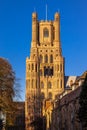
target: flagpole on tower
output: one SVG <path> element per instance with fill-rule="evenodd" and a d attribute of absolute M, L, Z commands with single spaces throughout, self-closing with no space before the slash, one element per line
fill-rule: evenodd
<path fill-rule="evenodd" d="M 47 3 L 46 5 L 46 22 L 47 20 Z"/>

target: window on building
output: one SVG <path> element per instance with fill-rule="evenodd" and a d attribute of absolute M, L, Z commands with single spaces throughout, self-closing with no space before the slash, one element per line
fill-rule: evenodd
<path fill-rule="evenodd" d="M 45 58 L 45 63 L 48 63 L 48 55 L 46 53 Z"/>
<path fill-rule="evenodd" d="M 50 63 L 53 63 L 53 55 L 50 55 Z"/>
<path fill-rule="evenodd" d="M 34 64 L 32 64 L 32 70 L 34 70 Z"/>
<path fill-rule="evenodd" d="M 62 64 L 60 64 L 60 71 L 62 71 Z"/>
<path fill-rule="evenodd" d="M 52 84 L 49 80 L 48 84 L 48 88 L 51 89 L 52 88 Z"/>
<path fill-rule="evenodd" d="M 32 79 L 32 88 L 34 88 L 34 79 Z"/>
<path fill-rule="evenodd" d="M 44 31 L 44 37 L 49 37 L 49 32 L 47 28 L 45 28 Z"/>
<path fill-rule="evenodd" d="M 52 94 L 53 93 L 49 92 L 49 99 L 52 99 Z"/>
<path fill-rule="evenodd" d="M 43 61 L 43 57 L 44 56 L 40 55 L 40 63 L 44 62 Z"/>
<path fill-rule="evenodd" d="M 26 80 L 26 86 L 29 87 L 30 87 L 30 80 Z"/>
<path fill-rule="evenodd" d="M 57 71 L 59 71 L 59 65 L 57 65 Z"/>
<path fill-rule="evenodd" d="M 57 88 L 59 88 L 59 80 L 57 80 Z"/>
<path fill-rule="evenodd" d="M 41 88 L 44 88 L 44 84 L 42 80 L 41 84 Z"/>
<path fill-rule="evenodd" d="M 30 71 L 30 64 L 28 64 L 28 68 Z"/>
<path fill-rule="evenodd" d="M 53 37 L 53 41 L 55 38 L 55 28 L 53 26 L 53 36 L 52 34 Z"/>
<path fill-rule="evenodd" d="M 40 68 L 40 76 L 42 76 L 42 70 Z"/>
<path fill-rule="evenodd" d="M 50 66 L 46 67 L 44 67 L 44 76 L 53 76 L 53 66 L 51 69 Z"/>
<path fill-rule="evenodd" d="M 62 81 L 61 79 L 60 86 L 62 89 Z"/>

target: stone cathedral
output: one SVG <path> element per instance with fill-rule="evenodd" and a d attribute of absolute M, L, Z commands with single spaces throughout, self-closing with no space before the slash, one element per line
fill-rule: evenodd
<path fill-rule="evenodd" d="M 45 101 L 49 100 L 50 102 L 54 101 L 57 95 L 62 93 L 64 90 L 64 72 L 65 74 L 64 67 L 64 59 L 62 55 L 62 51 L 60 37 L 60 16 L 58 12 L 54 14 L 54 19 L 53 21 L 43 20 L 39 21 L 36 13 L 35 11 L 32 15 L 32 35 L 31 46 L 30 57 L 26 58 L 26 95 L 25 108 L 26 126 L 26 130 L 34 130 L 33 126 L 32 128 L 30 124 L 30 123 L 35 120 L 36 117 L 43 116 L 45 107 L 44 108 Z"/>

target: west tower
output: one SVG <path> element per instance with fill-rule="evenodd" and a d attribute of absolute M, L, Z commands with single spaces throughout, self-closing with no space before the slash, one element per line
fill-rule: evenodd
<path fill-rule="evenodd" d="M 31 48 L 30 57 L 26 59 L 26 98 L 25 105 L 26 123 L 26 129 L 28 130 L 32 130 L 35 128 L 31 128 L 29 124 L 38 116 L 41 116 L 42 114 L 42 105 L 44 100 L 48 99 L 52 101 L 56 98 L 57 95 L 63 92 L 64 88 L 64 59 L 62 55 L 62 52 L 60 38 L 60 17 L 59 13 L 55 13 L 54 21 L 47 21 L 49 20 L 42 21 L 44 20 L 39 21 L 37 17 L 37 13 L 34 12 L 32 15 L 32 35 Z"/>

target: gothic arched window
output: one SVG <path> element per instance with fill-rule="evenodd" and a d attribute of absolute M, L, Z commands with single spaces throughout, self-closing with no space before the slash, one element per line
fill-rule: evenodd
<path fill-rule="evenodd" d="M 44 84 L 42 80 L 41 84 L 41 88 L 44 88 Z"/>
<path fill-rule="evenodd" d="M 52 94 L 53 93 L 49 92 L 49 99 L 52 99 Z"/>
<path fill-rule="evenodd" d="M 53 55 L 50 55 L 50 63 L 53 63 Z"/>
<path fill-rule="evenodd" d="M 32 79 L 32 88 L 34 88 L 34 79 Z"/>
<path fill-rule="evenodd" d="M 52 88 L 52 84 L 49 80 L 48 84 L 48 88 L 51 89 Z"/>
<path fill-rule="evenodd" d="M 47 28 L 45 28 L 43 34 L 44 32 L 44 37 L 49 37 L 49 32 Z"/>
<path fill-rule="evenodd" d="M 60 64 L 60 71 L 62 71 L 62 64 Z"/>
<path fill-rule="evenodd" d="M 44 56 L 40 55 L 40 63 L 44 62 L 43 61 L 43 57 Z"/>
<path fill-rule="evenodd" d="M 46 53 L 45 58 L 45 63 L 48 63 L 48 55 Z"/>
<path fill-rule="evenodd" d="M 32 70 L 34 70 L 34 64 L 32 64 Z"/>
<path fill-rule="evenodd" d="M 62 89 L 62 81 L 61 79 L 60 86 Z"/>
<path fill-rule="evenodd" d="M 57 71 L 59 71 L 59 65 L 57 65 Z"/>
<path fill-rule="evenodd" d="M 57 88 L 59 88 L 59 78 L 57 81 Z"/>
<path fill-rule="evenodd" d="M 30 64 L 28 64 L 28 68 L 30 71 Z"/>
<path fill-rule="evenodd" d="M 40 76 L 42 76 L 42 70 L 40 68 Z"/>

